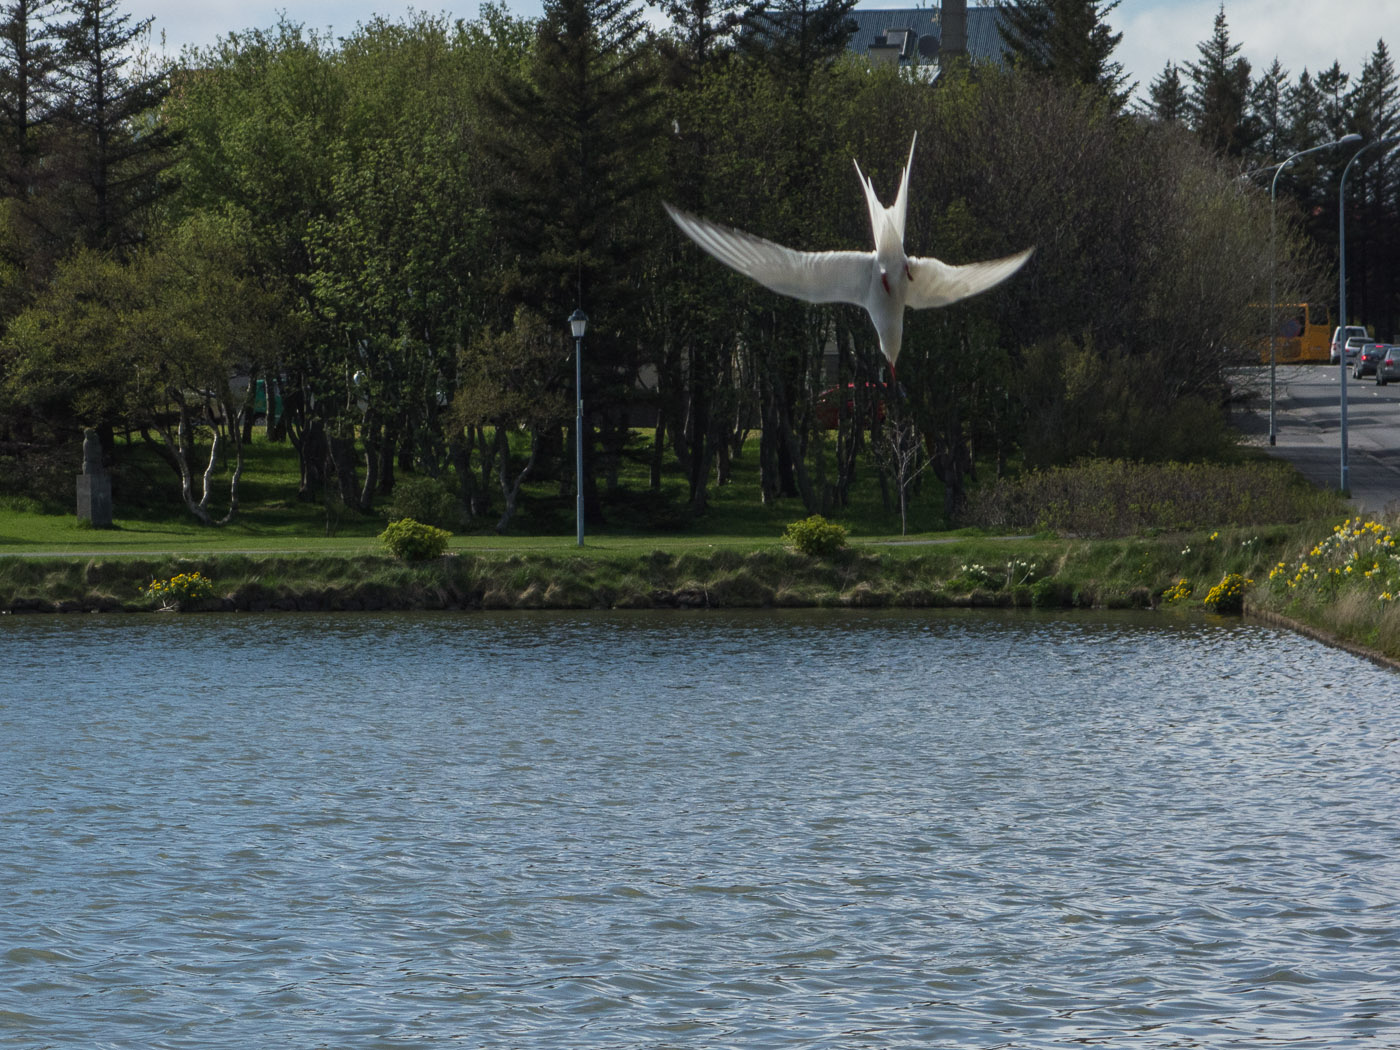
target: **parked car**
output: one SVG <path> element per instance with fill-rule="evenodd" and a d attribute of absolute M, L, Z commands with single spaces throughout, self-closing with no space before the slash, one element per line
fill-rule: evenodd
<path fill-rule="evenodd" d="M 1377 367 L 1387 348 L 1385 344 L 1368 341 L 1362 343 L 1354 359 L 1352 374 L 1354 378 L 1358 379 L 1368 375 L 1377 375 Z M 1352 340 L 1348 340 L 1349 347 Z"/>
<path fill-rule="evenodd" d="M 1376 369 L 1376 382 L 1378 386 L 1385 386 L 1391 379 L 1400 380 L 1400 345 L 1391 344 L 1385 347 L 1385 351 Z"/>
<path fill-rule="evenodd" d="M 1347 364 L 1353 364 L 1362 347 L 1373 342 L 1369 337 L 1351 337 L 1347 339 L 1345 348 L 1346 360 Z"/>
<path fill-rule="evenodd" d="M 1352 337 L 1365 339 L 1369 337 L 1365 328 L 1361 326 L 1346 326 L 1344 330 L 1340 325 L 1334 331 L 1330 347 L 1330 363 L 1335 364 L 1339 362 L 1340 349 L 1344 340 L 1349 342 Z"/>

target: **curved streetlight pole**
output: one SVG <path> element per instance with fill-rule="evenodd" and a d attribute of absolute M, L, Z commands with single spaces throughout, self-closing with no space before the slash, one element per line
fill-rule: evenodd
<path fill-rule="evenodd" d="M 1276 313 L 1276 189 L 1278 179 L 1284 169 L 1295 160 L 1306 155 L 1336 146 L 1360 140 L 1361 136 L 1353 133 L 1336 140 L 1295 153 L 1277 165 L 1271 184 L 1271 210 L 1270 233 L 1271 275 L 1269 325 L 1270 343 L 1269 445 L 1276 446 L 1276 336 L 1277 332 Z"/>
<path fill-rule="evenodd" d="M 583 418 L 583 405 L 581 371 L 581 345 L 587 326 L 588 318 L 581 308 L 577 308 L 569 318 L 570 327 L 576 346 L 576 427 L 575 431 L 576 461 L 576 513 L 577 547 L 584 547 Z"/>
<path fill-rule="evenodd" d="M 1339 321 L 1341 326 L 1340 367 L 1341 392 L 1340 397 L 1340 490 L 1344 493 L 1349 491 L 1348 434 L 1348 399 L 1345 347 L 1345 334 L 1347 322 L 1346 305 L 1345 193 L 1346 178 L 1352 166 L 1362 154 L 1375 147 L 1395 144 L 1400 141 L 1400 134 L 1367 144 L 1357 151 L 1348 162 L 1342 173 L 1339 188 Z"/>

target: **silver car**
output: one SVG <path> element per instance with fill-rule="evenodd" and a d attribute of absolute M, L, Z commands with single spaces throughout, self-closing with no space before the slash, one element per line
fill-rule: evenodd
<path fill-rule="evenodd" d="M 1354 336 L 1347 339 L 1345 345 L 1345 356 L 1347 364 L 1354 364 L 1362 348 L 1367 345 L 1374 342 L 1369 336 L 1361 337 Z"/>
<path fill-rule="evenodd" d="M 1359 379 L 1369 375 L 1375 375 L 1380 361 L 1388 346 L 1368 339 L 1362 345 L 1354 360 L 1352 373 L 1353 377 Z"/>
<path fill-rule="evenodd" d="M 1342 342 L 1344 338 L 1349 341 L 1353 337 L 1364 339 L 1368 338 L 1367 330 L 1361 326 L 1352 325 L 1343 327 L 1339 326 L 1335 329 L 1331 342 L 1329 360 L 1331 364 L 1338 364 L 1340 355 Z"/>
<path fill-rule="evenodd" d="M 1393 379 L 1400 380 L 1400 345 L 1391 344 L 1383 347 L 1384 352 L 1381 356 L 1376 368 L 1376 382 L 1378 386 L 1383 386 Z"/>

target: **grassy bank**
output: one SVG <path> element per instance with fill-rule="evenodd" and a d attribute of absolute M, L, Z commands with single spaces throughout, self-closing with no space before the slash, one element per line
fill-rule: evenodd
<path fill-rule="evenodd" d="M 386 518 L 285 502 L 281 494 L 293 465 L 285 449 L 262 446 L 243 515 L 227 528 L 198 527 L 179 507 L 152 503 L 111 530 L 83 529 L 70 514 L 52 514 L 20 502 L 0 500 L 0 613 L 156 610 L 174 606 L 190 611 L 743 607 L 980 606 L 1216 609 L 1207 596 L 1229 576 L 1249 608 L 1400 660 L 1400 556 L 1393 550 L 1400 523 L 1349 523 L 1336 495 L 1313 489 L 1282 463 L 1245 457 L 1233 464 L 1180 466 L 1100 462 L 987 482 L 972 493 L 966 516 L 980 526 L 953 532 L 925 531 L 904 541 L 869 490 L 837 519 L 851 532 L 851 546 L 828 558 L 801 555 L 781 545 L 782 527 L 806 514 L 796 499 L 761 503 L 751 461 L 715 494 L 706 517 L 661 530 L 614 512 L 607 529 L 590 531 L 586 548 L 575 547 L 571 517 L 554 513 L 557 496 L 539 495 L 520 532 L 503 537 L 482 529 L 453 537 L 447 556 L 421 565 L 392 559 L 375 540 Z M 202 581 L 184 601 L 168 582 L 180 575 Z M 924 492 L 920 503 L 938 503 L 937 492 Z"/>
<path fill-rule="evenodd" d="M 1161 605 L 1163 593 L 1186 574 L 1204 579 L 1230 572 L 1258 574 L 1283 556 L 1295 537 L 1287 527 L 1214 535 L 1193 533 L 1113 540 L 947 535 L 910 543 L 858 543 L 828 558 L 806 556 L 775 543 L 669 547 L 620 544 L 611 549 L 452 552 L 431 562 L 410 565 L 379 553 L 217 553 L 0 559 L 0 609 L 13 613 L 32 611 L 148 611 L 170 602 L 144 595 L 152 583 L 195 572 L 212 582 L 212 596 L 183 603 L 186 608 L 206 610 L 274 610 L 605 608 L 999 605 L 1003 606 L 1145 608 Z"/>
<path fill-rule="evenodd" d="M 1250 594 L 1250 606 L 1312 629 L 1324 638 L 1339 640 L 1394 660 L 1400 660 L 1400 525 L 1400 520 L 1385 518 L 1353 518 L 1336 525 L 1299 529 L 1294 542 L 1283 549 L 1278 560 L 1255 578 Z"/>
<path fill-rule="evenodd" d="M 827 558 L 806 556 L 775 543 L 689 541 L 677 545 L 615 541 L 581 549 L 558 544 L 522 549 L 459 549 L 431 562 L 408 564 L 370 548 L 311 552 L 53 555 L 0 558 L 0 614 L 157 611 L 165 607 L 197 612 L 339 611 L 433 609 L 483 610 L 641 608 L 984 607 L 1206 609 L 1209 591 L 1233 573 L 1243 578 L 1246 610 L 1274 615 L 1317 632 L 1320 636 L 1400 661 L 1400 561 L 1389 526 L 1377 523 L 1319 524 L 1182 532 L 1123 539 L 942 535 L 911 542 L 859 542 Z M 153 584 L 196 573 L 209 581 L 210 594 L 182 602 L 151 592 Z"/>

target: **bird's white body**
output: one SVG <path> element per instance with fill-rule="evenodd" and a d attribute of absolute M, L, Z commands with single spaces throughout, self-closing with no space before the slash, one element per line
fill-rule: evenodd
<path fill-rule="evenodd" d="M 878 333 L 882 353 L 893 368 L 901 350 L 904 308 L 920 309 L 947 305 L 993 287 L 1018 270 L 1031 255 L 1032 248 L 998 260 L 953 266 L 930 257 L 910 257 L 905 254 L 904 241 L 909 179 L 914 149 L 913 142 L 894 205 L 882 206 L 869 179 L 855 166 L 866 197 L 874 241 L 873 252 L 810 252 L 798 251 L 665 205 L 667 212 L 684 233 L 715 258 L 778 293 L 811 302 L 844 302 L 861 306 L 868 312 Z"/>

